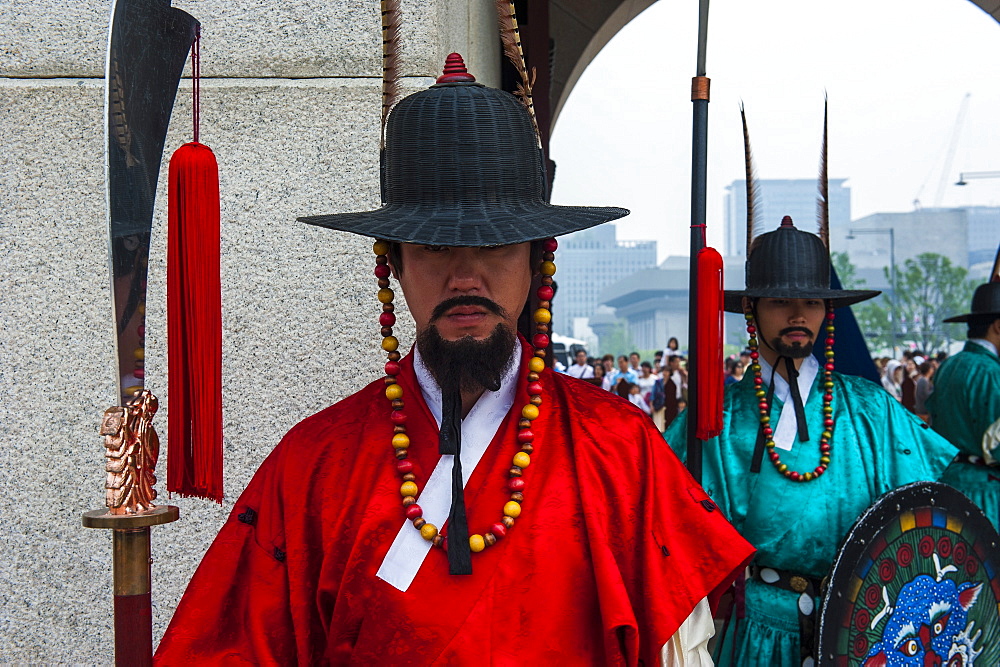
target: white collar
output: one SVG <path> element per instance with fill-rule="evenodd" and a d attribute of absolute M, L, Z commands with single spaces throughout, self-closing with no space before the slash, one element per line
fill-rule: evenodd
<path fill-rule="evenodd" d="M 999 356 L 997 348 L 992 342 L 986 339 L 974 338 L 969 338 L 968 340 L 981 346 L 995 355 Z"/>
<path fill-rule="evenodd" d="M 461 431 L 462 442 L 461 459 L 464 487 L 510 410 L 515 400 L 522 348 L 518 339 L 513 352 L 511 366 L 501 379 L 501 387 L 497 392 L 484 391 L 466 417 L 462 420 Z M 375 576 L 405 593 L 432 547 L 431 542 L 424 539 L 408 520 L 404 521 Z M 453 455 L 441 455 L 418 498 L 426 522 L 442 527 L 450 513 Z M 414 370 L 425 402 L 440 429 L 442 416 L 442 390 L 423 361 L 418 348 L 413 346 Z"/>
<path fill-rule="evenodd" d="M 783 404 L 779 419 L 773 434 L 776 447 L 787 451 L 791 450 L 794 443 L 797 439 L 797 420 L 794 408 L 790 403 L 790 387 L 787 381 L 779 374 L 775 374 L 771 366 L 761 353 L 758 358 L 761 368 L 761 376 L 765 383 L 770 384 L 774 380 L 774 394 Z M 808 402 L 809 394 L 819 370 L 819 364 L 816 358 L 811 354 L 804 358 L 799 370 L 798 381 L 799 392 L 804 406 Z"/>

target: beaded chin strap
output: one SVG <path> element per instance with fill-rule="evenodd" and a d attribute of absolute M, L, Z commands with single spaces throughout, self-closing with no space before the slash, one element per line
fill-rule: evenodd
<path fill-rule="evenodd" d="M 521 513 L 525 484 L 522 471 L 531 464 L 534 436 L 530 425 L 539 416 L 542 388 L 539 378 L 545 367 L 544 359 L 549 342 L 549 324 L 551 320 L 551 301 L 554 295 L 553 276 L 556 271 L 553 255 L 559 244 L 553 237 L 543 241 L 543 259 L 539 268 L 542 278 L 537 293 L 540 303 L 532 316 L 537 329 L 531 341 L 534 348 L 534 356 L 528 361 L 527 390 L 530 400 L 522 409 L 517 439 L 520 449 L 514 456 L 508 474 L 507 487 L 510 491 L 510 499 L 503 507 L 501 519 L 480 534 L 471 534 L 468 538 L 468 549 L 472 552 L 480 552 L 504 537 Z M 382 347 L 389 355 L 385 368 L 385 394 L 393 409 L 390 418 L 395 427 L 391 442 L 395 453 L 396 469 L 402 480 L 400 491 L 405 515 L 420 532 L 421 536 L 435 546 L 448 550 L 448 538 L 440 533 L 439 528 L 423 519 L 423 511 L 417 501 L 420 490 L 412 462 L 408 460 L 410 440 L 406 433 L 402 386 L 395 380 L 400 371 L 398 341 L 392 334 L 395 321 L 393 295 L 389 280 L 391 272 L 388 262 L 389 242 L 379 240 L 374 243 L 373 248 L 376 258 L 375 274 L 378 279 L 378 299 L 382 304 L 383 311 L 380 316 Z"/>
<path fill-rule="evenodd" d="M 749 335 L 748 346 L 751 351 L 751 367 L 760 416 L 759 419 L 769 459 L 780 474 L 795 482 L 808 482 L 819 478 L 828 468 L 830 461 L 832 448 L 830 443 L 834 426 L 832 414 L 832 403 L 834 359 L 833 347 L 835 330 L 832 303 L 827 300 L 827 308 L 825 329 L 826 335 L 824 374 L 822 386 L 824 391 L 822 408 L 824 428 L 820 438 L 820 463 L 813 471 L 802 473 L 790 470 L 787 465 L 781 461 L 777 452 L 770 420 L 770 404 L 768 398 L 768 392 L 764 390 L 759 359 L 759 345 L 753 310 L 748 304 L 745 308 L 746 329 Z"/>

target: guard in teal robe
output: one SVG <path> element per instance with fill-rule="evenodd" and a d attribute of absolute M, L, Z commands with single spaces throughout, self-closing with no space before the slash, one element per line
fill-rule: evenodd
<path fill-rule="evenodd" d="M 750 472 L 759 423 L 758 401 L 753 376 L 748 372 L 741 381 L 726 387 L 722 435 L 704 443 L 702 485 L 742 535 L 757 549 L 756 565 L 820 579 L 828 574 L 840 543 L 860 514 L 885 492 L 911 482 L 937 479 L 954 456 L 955 448 L 931 430 L 880 387 L 867 380 L 835 373 L 832 406 L 835 425 L 831 442 L 831 462 L 825 474 L 809 483 L 794 482 L 784 477 L 765 459 L 758 473 Z M 730 622 L 718 658 L 719 665 L 800 665 L 798 594 L 750 579 L 746 582 L 745 619 Z M 794 443 L 791 451 L 781 451 L 781 460 L 794 470 L 812 470 L 819 460 L 818 436 L 822 429 L 822 404 L 821 375 L 817 375 L 804 406 L 811 441 Z M 663 436 L 679 456 L 686 457 L 686 411 L 676 419 Z M 776 423 L 783 407 L 780 400 L 774 397 L 771 414 Z"/>
<path fill-rule="evenodd" d="M 934 389 L 926 404 L 933 428 L 959 449 L 959 456 L 948 468 L 941 480 L 962 492 L 980 507 L 996 528 L 1000 529 L 1000 468 L 997 461 L 998 453 L 988 448 L 993 444 L 983 445 L 984 434 L 988 427 L 1000 418 L 1000 358 L 997 354 L 996 342 L 1000 342 L 1000 283 L 987 283 L 978 287 L 973 297 L 971 313 L 950 318 L 945 322 L 970 322 L 970 339 L 959 353 L 945 360 L 933 377 Z"/>

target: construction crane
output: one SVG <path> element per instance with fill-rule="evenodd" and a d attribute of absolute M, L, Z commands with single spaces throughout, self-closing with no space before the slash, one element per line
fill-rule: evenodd
<path fill-rule="evenodd" d="M 963 98 L 960 107 L 945 154 L 944 162 L 935 196 L 932 204 L 936 209 L 942 205 L 945 189 L 950 182 L 950 171 L 959 140 L 962 127 L 968 110 L 971 93 L 966 93 Z M 914 201 L 914 209 L 922 208 L 920 197 L 931 175 L 929 172 Z"/>

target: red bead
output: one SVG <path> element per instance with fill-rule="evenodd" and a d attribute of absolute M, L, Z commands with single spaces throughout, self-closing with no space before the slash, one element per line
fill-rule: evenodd
<path fill-rule="evenodd" d="M 756 333 L 756 327 L 754 326 L 748 326 L 746 330 L 747 330 L 748 333 L 752 335 Z"/>
<path fill-rule="evenodd" d="M 794 481 L 799 481 L 800 479 L 800 475 L 798 472 L 792 471 L 788 476 Z"/>
<path fill-rule="evenodd" d="M 410 473 L 413 469 L 413 463 L 408 460 L 399 460 L 396 465 L 398 473 L 405 474 Z"/>
<path fill-rule="evenodd" d="M 778 453 L 773 450 L 772 449 L 769 453 L 769 455 L 770 459 L 774 462 L 776 462 L 780 459 Z"/>
<path fill-rule="evenodd" d="M 834 423 L 832 419 L 827 419 L 825 420 L 824 421 L 824 426 L 828 428 L 833 427 Z"/>
<path fill-rule="evenodd" d="M 761 401 L 759 404 L 759 409 L 763 412 L 767 412 L 768 408 L 768 405 L 766 401 Z"/>
<path fill-rule="evenodd" d="M 542 384 L 538 382 L 528 383 L 527 389 L 528 395 L 540 395 L 542 392 Z"/>
<path fill-rule="evenodd" d="M 374 274 L 379 278 L 385 279 L 390 277 L 391 273 L 388 264 L 380 264 L 375 267 Z"/>
<path fill-rule="evenodd" d="M 822 443 L 820 446 L 820 451 L 823 453 L 829 453 L 831 449 L 830 445 L 827 443 Z"/>
<path fill-rule="evenodd" d="M 763 379 L 760 377 L 755 377 L 754 380 L 754 384 L 759 386 L 763 384 Z"/>
<path fill-rule="evenodd" d="M 824 401 L 828 402 L 832 401 L 832 395 L 831 393 L 825 393 L 823 397 Z"/>
<path fill-rule="evenodd" d="M 759 353 L 756 351 L 752 351 L 750 355 L 752 360 L 758 360 L 759 356 Z"/>
<path fill-rule="evenodd" d="M 400 410 L 394 410 L 391 414 L 390 418 L 393 423 L 397 425 L 401 425 L 405 423 L 407 419 L 405 413 Z"/>
<path fill-rule="evenodd" d="M 830 311 L 827 315 L 827 319 L 831 321 L 835 319 L 835 313 L 832 311 Z"/>
<path fill-rule="evenodd" d="M 539 349 L 544 349 L 548 347 L 550 342 L 548 336 L 544 334 L 538 333 L 533 336 L 532 340 L 532 344 L 534 348 Z"/>
<path fill-rule="evenodd" d="M 143 379 L 144 377 L 144 369 L 140 368 L 138 368 L 133 371 L 133 376 L 138 379 Z"/>
<path fill-rule="evenodd" d="M 385 327 L 389 327 L 393 326 L 396 322 L 396 318 L 393 312 L 382 312 L 379 318 L 379 322 L 381 326 Z"/>
<path fill-rule="evenodd" d="M 517 439 L 520 444 L 524 444 L 529 443 L 533 441 L 534 436 L 533 432 L 529 429 L 521 429 L 518 434 Z"/>
<path fill-rule="evenodd" d="M 405 515 L 407 519 L 412 520 L 422 517 L 422 508 L 417 504 L 413 504 L 406 508 Z"/>
<path fill-rule="evenodd" d="M 503 523 L 498 522 L 491 525 L 490 531 L 493 535 L 499 539 L 505 537 L 507 530 Z"/>
<path fill-rule="evenodd" d="M 764 427 L 763 431 L 765 435 L 765 436 L 770 437 L 773 435 L 773 430 L 769 427 Z"/>
<path fill-rule="evenodd" d="M 825 370 L 829 371 L 833 371 L 834 369 L 834 364 L 833 362 L 829 362 L 824 365 Z"/>
<path fill-rule="evenodd" d="M 525 483 L 523 479 L 524 478 L 516 477 L 508 480 L 508 488 L 512 491 L 522 491 L 525 487 Z"/>
<path fill-rule="evenodd" d="M 544 285 L 538 288 L 537 293 L 538 298 L 543 301 L 549 301 L 553 298 L 554 294 L 554 289 L 550 286 L 544 286 Z"/>
<path fill-rule="evenodd" d="M 834 338 L 830 337 L 826 339 L 826 345 L 831 346 L 835 343 L 835 342 Z"/>
<path fill-rule="evenodd" d="M 400 370 L 400 366 L 398 362 L 392 361 L 388 361 L 385 365 L 385 371 L 387 375 L 394 376 L 399 374 Z"/>
<path fill-rule="evenodd" d="M 825 469 L 822 465 L 820 465 L 815 468 L 814 472 L 816 476 L 822 475 Z"/>
<path fill-rule="evenodd" d="M 145 332 L 145 325 L 141 325 L 137 327 L 137 332 L 139 336 L 144 336 Z"/>
<path fill-rule="evenodd" d="M 544 240 L 542 245 L 543 251 L 551 253 L 556 251 L 558 247 L 558 241 L 554 238 L 549 238 Z"/>

